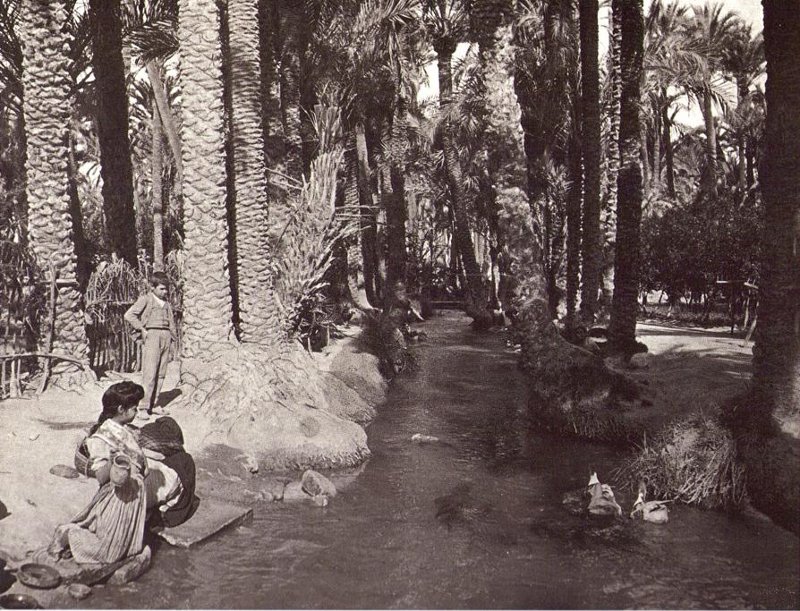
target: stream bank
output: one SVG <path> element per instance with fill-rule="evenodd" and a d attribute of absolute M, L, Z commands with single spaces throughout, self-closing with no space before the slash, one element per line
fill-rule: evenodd
<path fill-rule="evenodd" d="M 397 379 L 374 421 L 366 427 L 372 456 L 357 473 L 338 483 L 339 493 L 327 506 L 253 501 L 254 521 L 189 551 L 165 546 L 157 550 L 150 572 L 123 589 L 102 589 L 81 604 L 94 608 L 145 607 L 244 608 L 797 608 L 800 547 L 797 538 L 758 514 L 730 515 L 674 505 L 668 525 L 659 526 L 625 519 L 609 531 L 563 509 L 563 494 L 585 486 L 591 468 L 605 480 L 623 458 L 619 449 L 607 445 L 542 434 L 531 419 L 526 397 L 526 380 L 516 367 L 518 355 L 505 343 L 506 333 L 473 334 L 464 315 L 447 311 L 425 323 L 428 340 L 418 347 L 419 372 Z M 272 476 L 260 473 L 243 480 L 242 487 L 256 489 Z M 633 500 L 631 491 L 619 489 L 616 496 L 627 515 Z"/>

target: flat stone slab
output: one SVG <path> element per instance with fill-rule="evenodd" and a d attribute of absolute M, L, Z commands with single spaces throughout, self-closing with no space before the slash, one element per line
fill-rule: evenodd
<path fill-rule="evenodd" d="M 171 545 L 179 547 L 188 548 L 204 541 L 223 531 L 237 526 L 252 519 L 253 509 L 211 498 L 203 498 L 197 511 L 188 521 L 176 527 L 166 528 L 155 534 Z"/>

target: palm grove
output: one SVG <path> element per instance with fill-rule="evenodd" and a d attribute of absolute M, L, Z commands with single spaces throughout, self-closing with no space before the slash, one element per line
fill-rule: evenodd
<path fill-rule="evenodd" d="M 635 333 L 640 294 L 659 289 L 674 301 L 688 292 L 711 296 L 715 279 L 758 281 L 760 297 L 753 391 L 738 419 L 759 448 L 771 438 L 774 421 L 795 417 L 800 406 L 798 217 L 798 83 L 791 66 L 800 42 L 798 1 L 764 0 L 764 36 L 716 3 L 694 7 L 654 0 L 645 13 L 642 0 L 616 0 L 602 13 L 597 0 L 351 0 L 1 0 L 0 5 L 0 165 L 4 252 L 31 263 L 25 273 L 59 281 L 52 350 L 86 358 L 85 294 L 104 263 L 159 269 L 173 264 L 182 294 L 182 356 L 206 411 L 235 412 L 243 407 L 200 387 L 213 371 L 236 364 L 240 382 L 275 364 L 279 354 L 296 354 L 294 338 L 310 335 L 320 317 L 334 321 L 344 302 L 381 307 L 397 280 L 428 298 L 452 288 L 478 328 L 487 326 L 497 305 L 516 312 L 533 368 L 547 361 L 596 372 L 605 366 L 563 340 L 608 317 L 609 351 L 627 357 L 636 350 Z M 429 65 L 437 66 L 438 99 L 426 99 L 418 93 Z M 678 119 L 687 103 L 703 116 L 700 128 L 687 127 Z M 599 55 L 599 19 L 608 12 L 609 51 Z M 10 285 L 19 268 L 4 264 L 3 280 Z M 35 341 L 45 342 L 45 325 L 34 321 Z M 562 318 L 562 334 L 552 324 L 554 315 Z"/>

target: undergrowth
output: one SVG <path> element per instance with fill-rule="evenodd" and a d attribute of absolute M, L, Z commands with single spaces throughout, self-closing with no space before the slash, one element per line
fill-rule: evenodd
<path fill-rule="evenodd" d="M 734 510 L 741 507 L 746 497 L 744 468 L 737 460 L 735 442 L 730 432 L 720 421 L 719 413 L 716 409 L 711 413 L 695 413 L 668 426 L 651 442 L 645 441 L 636 456 L 616 472 L 615 481 L 635 487 L 641 479 L 648 481 L 649 498 L 670 499 L 707 508 L 719 508 Z"/>

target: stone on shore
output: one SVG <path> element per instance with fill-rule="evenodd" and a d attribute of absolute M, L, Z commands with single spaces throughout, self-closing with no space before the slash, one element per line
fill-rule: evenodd
<path fill-rule="evenodd" d="M 327 355 L 318 360 L 319 367 L 322 371 L 327 372 L 353 390 L 365 400 L 367 404 L 374 407 L 384 402 L 388 387 L 387 383 L 380 374 L 378 358 L 358 347 L 357 341 L 351 340 L 337 343 Z"/>
<path fill-rule="evenodd" d="M 301 481 L 292 481 L 287 484 L 283 492 L 283 501 L 288 502 L 304 500 L 309 500 L 311 497 L 303 488 Z"/>

